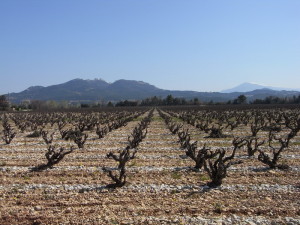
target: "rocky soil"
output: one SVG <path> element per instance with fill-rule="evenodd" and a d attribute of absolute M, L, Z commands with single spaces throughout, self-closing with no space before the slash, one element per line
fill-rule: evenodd
<path fill-rule="evenodd" d="M 281 161 L 291 166 L 290 171 L 270 170 L 255 157 L 248 158 L 244 149 L 239 150 L 237 156 L 244 163 L 231 167 L 228 171 L 228 176 L 221 187 L 210 189 L 206 184 L 210 179 L 204 171 L 195 171 L 193 161 L 185 157 L 185 152 L 181 149 L 176 135 L 172 135 L 156 111 L 148 129 L 148 135 L 140 144 L 137 150 L 136 158 L 130 161 L 127 166 L 128 174 L 126 186 L 116 189 L 109 189 L 105 186 L 113 182 L 101 168 L 106 167 L 115 168 L 116 164 L 114 160 L 106 158 L 106 154 L 112 151 L 116 152 L 126 146 L 128 136 L 140 120 L 132 121 L 125 127 L 120 128 L 109 133 L 102 139 L 98 139 L 95 131 L 88 131 L 89 136 L 84 149 L 77 149 L 52 169 L 31 172 L 32 168 L 46 161 L 44 154 L 47 148 L 42 138 L 26 138 L 27 132 L 18 134 L 10 145 L 0 144 L 0 224 L 300 224 L 300 136 L 296 137 L 289 148 L 282 155 Z M 193 139 L 198 141 L 200 146 L 206 142 L 208 147 L 217 148 L 224 147 L 230 149 L 231 139 L 212 139 L 204 138 L 206 134 L 189 125 L 185 124 L 190 130 L 193 135 Z M 58 131 L 53 127 L 56 132 L 54 142 L 61 146 L 75 145 L 70 141 L 65 141 L 61 139 Z M 240 127 L 233 131 L 234 137 L 249 132 L 248 127 Z"/>

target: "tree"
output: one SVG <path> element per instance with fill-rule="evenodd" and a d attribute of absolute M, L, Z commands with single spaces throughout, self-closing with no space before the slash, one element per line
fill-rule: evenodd
<path fill-rule="evenodd" d="M 194 98 L 193 101 L 193 105 L 199 105 L 200 103 L 200 102 L 198 98 Z"/>
<path fill-rule="evenodd" d="M 34 110 L 42 110 L 40 109 L 44 108 L 45 104 L 45 102 L 40 100 L 32 100 L 30 106 L 31 109 Z"/>
<path fill-rule="evenodd" d="M 123 106 L 127 107 L 128 106 L 137 106 L 138 104 L 138 102 L 137 101 L 133 101 L 125 100 L 126 101 L 121 101 L 117 103 L 116 102 L 116 107 Z"/>
<path fill-rule="evenodd" d="M 87 103 L 81 103 L 80 106 L 80 108 L 89 108 L 91 106 Z"/>
<path fill-rule="evenodd" d="M 174 101 L 174 99 L 172 95 L 168 95 L 166 98 L 166 105 L 172 105 Z"/>
<path fill-rule="evenodd" d="M 53 100 L 47 100 L 49 101 L 45 101 L 47 102 L 45 103 L 47 108 L 52 109 L 58 108 L 58 102 L 57 102 Z"/>
<path fill-rule="evenodd" d="M 234 98 L 233 104 L 245 104 L 247 100 L 247 97 L 245 95 L 242 95 L 238 96 L 235 100 Z"/>
<path fill-rule="evenodd" d="M 9 102 L 7 100 L 5 95 L 1 95 L 0 98 L 0 110 L 7 110 L 9 107 Z"/>
<path fill-rule="evenodd" d="M 107 104 L 108 107 L 113 107 L 114 106 L 112 102 L 110 100 Z"/>

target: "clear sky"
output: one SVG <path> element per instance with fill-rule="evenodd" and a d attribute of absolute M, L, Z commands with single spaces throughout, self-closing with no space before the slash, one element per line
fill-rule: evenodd
<path fill-rule="evenodd" d="M 100 0 L 0 0 L 0 93 L 18 92 L 34 85 L 46 86 L 65 82 L 77 78 L 88 79 L 101 78 L 109 82 L 120 79 L 141 80 L 155 85 L 160 88 L 176 90 L 217 91 L 235 86 L 244 82 L 253 82 L 266 85 L 295 88 L 300 88 L 300 0 L 294 0 Z"/>

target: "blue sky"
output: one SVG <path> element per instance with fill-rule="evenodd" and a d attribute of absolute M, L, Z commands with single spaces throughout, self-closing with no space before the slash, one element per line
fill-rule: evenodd
<path fill-rule="evenodd" d="M 47 1 L 35 0 L 0 0 L 0 74 L 1 80 L 0 93 L 19 92 L 33 85 L 45 86 L 62 83 L 75 78 L 89 79 L 100 78 L 110 82 L 120 79 L 141 80 L 155 85 L 160 88 L 176 90 L 217 91 L 230 88 L 246 81 L 267 85 L 294 88 L 300 88 L 300 0 L 293 0 L 174 0 L 51 0 Z"/>

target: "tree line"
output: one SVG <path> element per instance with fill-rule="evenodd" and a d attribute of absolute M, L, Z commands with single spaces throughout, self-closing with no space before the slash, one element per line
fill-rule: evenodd
<path fill-rule="evenodd" d="M 196 98 L 189 100 L 182 98 L 173 97 L 172 95 L 169 95 L 165 98 L 163 98 L 155 96 L 148 98 L 145 99 L 141 101 L 128 101 L 130 100 L 121 101 L 115 104 L 115 106 L 162 106 L 181 105 L 197 105 L 201 104 L 200 100 L 197 98 Z"/>
<path fill-rule="evenodd" d="M 221 105 L 256 104 L 300 104 L 300 96 L 287 97 L 283 97 L 269 96 L 263 99 L 256 99 L 252 101 L 248 101 L 247 97 L 244 95 L 240 95 L 236 98 L 232 100 L 225 102 L 213 102 L 215 101 L 204 102 L 197 98 L 189 99 L 174 97 L 171 94 L 164 98 L 155 96 L 151 97 L 141 100 L 125 100 L 117 102 L 113 102 L 109 101 L 108 103 L 103 102 L 99 103 L 92 102 L 88 103 L 79 103 L 75 104 L 71 102 L 65 101 L 58 101 L 50 100 L 46 101 L 36 100 L 25 101 L 20 104 L 10 104 L 10 103 L 5 95 L 0 95 L 0 111 L 5 111 L 10 109 L 21 110 L 38 110 L 57 109 L 80 108 L 88 108 L 111 107 L 123 107 L 146 106 L 171 106 L 194 105 Z"/>
<path fill-rule="evenodd" d="M 224 104 L 232 105 L 245 104 L 299 104 L 300 102 L 300 94 L 297 98 L 297 96 L 289 97 L 284 97 L 282 98 L 273 96 L 269 96 L 263 99 L 256 99 L 252 101 L 248 101 L 247 97 L 244 95 L 240 95 L 236 98 L 232 100 L 230 100 L 226 102 L 212 102 L 214 101 L 207 102 L 203 102 L 196 98 L 189 100 L 187 100 L 183 98 L 175 98 L 171 95 L 169 95 L 165 98 L 163 98 L 155 96 L 150 98 L 147 98 L 139 102 L 140 101 L 128 101 L 130 100 L 121 101 L 115 104 L 115 106 L 165 106 L 188 105 L 212 105 L 217 104 L 215 105 Z M 109 106 L 113 106 L 112 102 Z"/>

